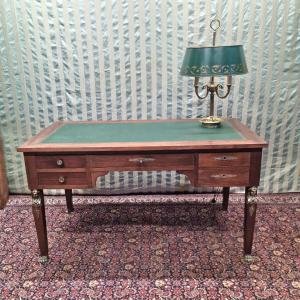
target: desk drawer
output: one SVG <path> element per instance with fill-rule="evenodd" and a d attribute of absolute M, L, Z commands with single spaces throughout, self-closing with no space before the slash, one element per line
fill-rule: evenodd
<path fill-rule="evenodd" d="M 89 163 L 92 168 L 114 171 L 121 171 L 128 170 L 126 171 L 141 170 L 194 170 L 194 154 L 156 154 L 154 155 L 115 155 L 117 156 L 109 155 L 105 155 L 97 156 L 89 155 Z"/>
<path fill-rule="evenodd" d="M 221 153 L 207 153 L 199 154 L 198 157 L 198 166 L 201 167 L 217 167 L 236 166 L 249 166 L 250 164 L 250 153 L 248 152 L 227 152 L 229 153 L 223 152 L 219 152 Z"/>
<path fill-rule="evenodd" d="M 67 168 L 85 168 L 86 166 L 86 158 L 87 157 L 78 155 L 79 156 L 73 155 L 53 155 L 49 156 L 37 156 L 36 159 L 36 168 L 39 169 L 48 169 Z"/>
<path fill-rule="evenodd" d="M 38 174 L 38 184 L 40 188 L 64 188 L 74 186 L 77 188 L 87 188 L 89 185 L 88 176 L 87 178 L 87 173 L 83 172 L 75 172 L 71 173 L 65 172 L 59 172 L 55 173 L 49 172 L 41 172 L 39 173 Z"/>
<path fill-rule="evenodd" d="M 203 168 L 199 169 L 198 174 L 198 186 L 219 186 L 223 187 L 232 186 L 247 186 L 249 183 L 249 167 L 238 167 L 240 168 L 232 167 L 223 167 L 219 168 Z"/>

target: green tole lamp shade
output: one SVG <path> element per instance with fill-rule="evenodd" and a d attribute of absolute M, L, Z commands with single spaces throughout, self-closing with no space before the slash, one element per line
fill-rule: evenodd
<path fill-rule="evenodd" d="M 187 47 L 180 74 L 184 76 L 199 77 L 214 76 L 235 75 L 239 75 L 244 74 L 248 72 L 244 53 L 242 45 L 232 45 L 234 46 L 202 47 Z"/>

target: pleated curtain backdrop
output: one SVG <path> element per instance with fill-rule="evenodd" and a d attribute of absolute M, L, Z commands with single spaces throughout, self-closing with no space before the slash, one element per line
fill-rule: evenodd
<path fill-rule="evenodd" d="M 28 192 L 22 155 L 16 152 L 16 147 L 56 120 L 80 120 L 190 118 L 205 116 L 208 110 L 208 100 L 199 101 L 194 97 L 192 80 L 180 76 L 179 72 L 186 46 L 196 44 L 211 45 L 212 34 L 209 25 L 213 17 L 221 19 L 222 27 L 216 41 L 217 45 L 244 44 L 249 71 L 247 75 L 234 77 L 232 92 L 227 100 L 217 100 L 218 116 L 237 117 L 269 142 L 269 148 L 264 150 L 260 191 L 267 192 L 300 191 L 300 159 L 299 132 L 300 128 L 299 61 L 300 57 L 299 20 L 300 0 L 280 1 L 239 1 L 149 0 L 131 1 L 113 0 L 109 1 L 97 0 L 0 0 L 0 119 L 3 138 L 10 191 L 19 193 Z M 193 191 L 185 177 L 174 172 L 129 172 L 125 173 L 112 173 L 100 179 L 97 193 L 146 192 Z"/>

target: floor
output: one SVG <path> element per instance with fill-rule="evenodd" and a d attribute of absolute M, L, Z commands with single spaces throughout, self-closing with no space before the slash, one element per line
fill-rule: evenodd
<path fill-rule="evenodd" d="M 242 254 L 243 195 L 231 195 L 228 213 L 220 210 L 220 196 L 215 204 L 210 203 L 211 195 L 173 195 L 97 196 L 74 196 L 75 213 L 67 214 L 63 196 L 46 196 L 50 260 L 47 265 L 41 265 L 38 261 L 38 250 L 30 204 L 30 196 L 11 196 L 9 207 L 0 212 L 0 299 L 273 299 L 300 299 L 300 194 L 286 194 L 266 195 L 260 196 L 258 211 L 252 262 L 245 262 Z"/>

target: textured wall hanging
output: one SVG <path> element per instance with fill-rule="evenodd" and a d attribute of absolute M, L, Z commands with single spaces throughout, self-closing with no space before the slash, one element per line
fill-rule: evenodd
<path fill-rule="evenodd" d="M 4 144 L 9 183 L 11 192 L 26 192 L 25 172 L 21 154 L 16 153 L 16 146 L 57 119 L 79 120 L 86 119 L 137 119 L 192 118 L 208 115 L 208 105 L 200 103 L 194 94 L 192 80 L 180 75 L 180 67 L 183 60 L 185 48 L 196 41 L 208 46 L 211 42 L 210 21 L 217 16 L 222 22 L 221 32 L 217 37 L 217 44 L 244 44 L 249 74 L 234 78 L 233 91 L 224 102 L 216 101 L 217 115 L 225 117 L 236 117 L 268 141 L 269 145 L 263 156 L 261 191 L 266 192 L 300 191 L 300 133 L 299 56 L 298 18 L 300 2 L 296 0 L 286 1 L 197 1 L 191 0 L 181 1 L 161 0 L 122 1 L 10 0 L 0 0 L 0 121 Z M 192 191 L 184 177 L 171 172 L 151 173 L 115 173 L 98 182 L 104 193 L 111 184 L 114 192 L 167 191 Z"/>

